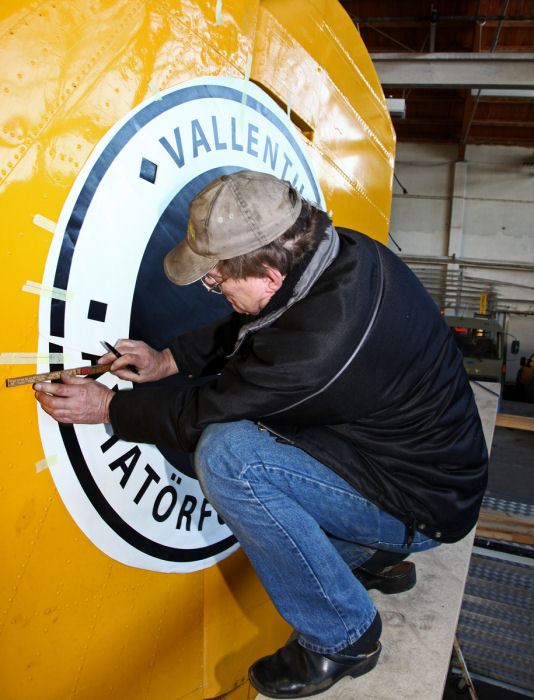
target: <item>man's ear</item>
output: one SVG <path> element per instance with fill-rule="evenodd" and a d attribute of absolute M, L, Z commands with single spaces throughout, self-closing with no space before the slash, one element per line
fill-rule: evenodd
<path fill-rule="evenodd" d="M 266 287 L 267 291 L 273 294 L 282 286 L 283 281 L 285 277 L 278 269 L 268 266 L 264 266 L 265 272 L 264 281 L 265 279 Z"/>

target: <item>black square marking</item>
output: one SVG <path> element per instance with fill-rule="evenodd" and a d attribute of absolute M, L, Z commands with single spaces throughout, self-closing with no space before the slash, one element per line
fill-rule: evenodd
<path fill-rule="evenodd" d="M 89 306 L 88 315 L 88 319 L 103 322 L 105 321 L 107 310 L 107 303 L 91 300 Z"/>
<path fill-rule="evenodd" d="M 143 179 L 153 184 L 155 183 L 156 175 L 158 166 L 154 163 L 147 159 L 143 157 L 141 164 L 139 176 Z"/>

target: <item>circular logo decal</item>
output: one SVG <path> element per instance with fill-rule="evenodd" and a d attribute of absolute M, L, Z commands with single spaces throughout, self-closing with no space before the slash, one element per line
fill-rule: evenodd
<path fill-rule="evenodd" d="M 162 266 L 164 255 L 186 235 L 189 201 L 218 175 L 244 169 L 268 172 L 289 181 L 309 200 L 324 208 L 324 199 L 302 140 L 284 112 L 257 85 L 237 79 L 205 78 L 182 84 L 145 102 L 116 124 L 97 146 L 77 178 L 61 213 L 46 263 L 43 286 L 67 290 L 66 299 L 41 297 L 39 316 L 39 352 L 65 353 L 65 367 L 74 367 L 93 362 L 106 351 L 101 341 L 115 343 L 121 338 L 139 339 L 158 349 L 164 349 L 173 337 L 232 312 L 224 297 L 206 293 L 199 283 L 180 288 L 167 281 Z M 238 548 L 235 538 L 205 499 L 193 471 L 192 456 L 146 444 L 127 443 L 117 438 L 109 425 L 59 425 L 39 408 L 39 428 L 46 456 L 57 455 L 57 462 L 50 470 L 60 496 L 77 524 L 97 547 L 116 560 L 135 567 L 167 572 L 189 572 L 212 565 Z M 97 379 L 110 388 L 137 391 L 136 386 L 105 373 Z M 178 374 L 164 381 L 179 388 L 192 382 Z"/>

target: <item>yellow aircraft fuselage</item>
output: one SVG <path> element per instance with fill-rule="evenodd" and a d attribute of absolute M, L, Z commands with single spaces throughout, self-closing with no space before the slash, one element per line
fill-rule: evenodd
<path fill-rule="evenodd" d="M 96 354 L 101 340 L 112 341 L 133 328 L 145 267 L 158 259 L 154 247 L 166 230 L 164 217 L 180 211 L 180 197 L 217 169 L 255 167 L 289 178 L 331 213 L 335 225 L 352 227 L 385 243 L 389 225 L 395 137 L 380 84 L 357 30 L 338 3 L 317 0 L 279 1 L 50 0 L 38 2 L 7 0 L 0 11 L 0 196 L 3 230 L 1 290 L 2 322 L 0 413 L 3 428 L 0 500 L 3 523 L 0 634 L 0 696 L 5 700 L 51 700 L 99 698 L 166 700 L 248 696 L 248 664 L 283 643 L 291 630 L 277 614 L 243 554 L 197 492 L 193 473 L 178 476 L 168 468 L 174 456 L 157 457 L 141 448 L 115 444 L 101 429 L 61 431 L 38 414 L 31 386 L 5 388 L 4 378 L 78 364 Z M 88 452 L 101 461 L 110 488 L 91 471 Z M 126 522 L 146 504 L 150 525 Z M 155 305 L 138 312 L 149 325 L 159 312 Z M 73 458 L 73 435 L 87 467 Z M 189 547 L 200 552 L 197 557 L 175 553 Z M 177 548 L 174 536 L 187 538 Z"/>

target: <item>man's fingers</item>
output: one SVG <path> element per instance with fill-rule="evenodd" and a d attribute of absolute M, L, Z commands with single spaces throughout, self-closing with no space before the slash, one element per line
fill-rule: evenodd
<path fill-rule="evenodd" d="M 129 354 L 129 359 L 125 362 L 122 361 L 124 356 L 129 352 L 137 350 L 141 345 L 145 345 L 140 341 L 134 341 L 127 339 L 120 339 L 115 346 L 116 350 L 121 354 L 121 358 L 117 358 L 116 355 L 110 352 L 102 356 L 97 360 L 98 364 L 112 364 L 113 366 L 111 371 L 114 373 L 118 370 L 120 370 L 128 364 L 134 364 L 138 359 L 137 355 Z"/>
<path fill-rule="evenodd" d="M 34 384 L 34 390 L 38 393 L 43 393 L 47 395 L 51 394 L 55 396 L 63 397 L 67 397 L 71 395 L 72 391 L 68 385 L 68 384 L 52 382 L 45 382 L 41 383 Z"/>
<path fill-rule="evenodd" d="M 143 381 L 142 379 L 141 372 L 134 373 L 134 372 L 130 370 L 125 368 L 115 374 L 119 377 L 119 378 L 136 383 Z"/>
<path fill-rule="evenodd" d="M 44 411 L 61 423 L 96 423 L 109 422 L 109 404 L 114 393 L 101 384 L 78 377 L 72 377 L 68 375 L 61 375 L 65 383 L 59 384 L 39 383 L 34 386 L 36 398 L 40 403 Z"/>
<path fill-rule="evenodd" d="M 88 381 L 84 378 L 61 373 L 62 383 L 48 382 L 35 384 L 34 387 L 36 398 L 46 412 L 60 422 L 74 422 L 68 418 L 68 407 L 65 402 L 78 394 L 80 390 L 80 385 L 86 385 Z"/>
<path fill-rule="evenodd" d="M 37 399 L 41 404 L 46 411 L 51 414 L 56 412 L 61 409 L 63 404 L 64 400 L 68 395 L 64 394 L 59 394 L 51 395 L 47 392 L 43 391 L 36 391 L 35 395 Z"/>
<path fill-rule="evenodd" d="M 41 406 L 44 411 L 49 415 L 56 420 L 61 423 L 69 424 L 75 422 L 69 418 L 66 412 L 60 409 L 56 409 L 46 406 L 41 400 Z"/>
<path fill-rule="evenodd" d="M 116 347 L 122 357 L 116 358 L 110 354 L 106 354 L 98 360 L 99 364 L 111 362 L 111 372 L 119 378 L 136 383 L 142 382 L 155 381 L 178 371 L 176 364 L 170 352 L 166 350 L 161 352 L 156 350 L 142 341 L 123 339 L 117 342 Z"/>
<path fill-rule="evenodd" d="M 97 360 L 97 364 L 101 365 L 102 364 L 109 364 L 113 363 L 116 358 L 116 357 L 113 353 L 109 352 L 102 356 Z"/>
<path fill-rule="evenodd" d="M 138 359 L 135 355 L 131 354 L 124 354 L 119 358 L 115 358 L 112 364 L 111 368 L 111 372 L 122 378 L 127 379 L 131 377 L 126 375 L 126 374 L 134 376 L 136 375 L 126 368 L 129 366 L 136 366 Z"/>
<path fill-rule="evenodd" d="M 66 385 L 78 385 L 83 384 L 85 385 L 88 381 L 86 377 L 79 376 L 66 374 L 67 373 L 61 373 L 61 381 Z"/>
<path fill-rule="evenodd" d="M 122 339 L 116 344 L 116 349 L 123 354 L 130 350 L 138 348 L 147 345 L 142 341 L 127 339 Z"/>

